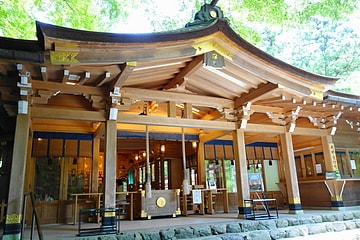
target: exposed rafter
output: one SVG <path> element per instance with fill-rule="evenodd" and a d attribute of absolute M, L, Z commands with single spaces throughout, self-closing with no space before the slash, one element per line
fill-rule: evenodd
<path fill-rule="evenodd" d="M 165 102 L 174 101 L 180 103 L 191 103 L 196 106 L 203 106 L 217 108 L 233 108 L 233 101 L 223 98 L 209 97 L 205 96 L 201 96 L 193 94 L 180 93 L 176 93 L 168 91 L 163 91 L 149 90 L 143 89 L 140 91 L 135 88 L 127 88 L 125 87 L 121 89 L 122 93 L 122 97 L 127 95 L 136 99 L 146 101 L 152 101 Z"/>
<path fill-rule="evenodd" d="M 169 89 L 174 87 L 177 85 L 182 85 L 183 81 L 184 83 L 184 78 L 190 75 L 194 71 L 198 68 L 202 66 L 204 57 L 203 55 L 199 55 L 199 56 L 194 57 L 194 59 L 187 64 L 164 88 L 165 89 Z"/>
<path fill-rule="evenodd" d="M 103 77 L 101 81 L 97 84 L 98 87 L 102 86 L 105 82 L 107 82 L 111 75 L 111 73 L 109 72 L 105 72 Z"/>
<path fill-rule="evenodd" d="M 121 71 L 113 81 L 110 86 L 109 89 L 111 92 L 113 88 L 117 87 L 121 88 L 136 66 L 136 62 L 127 62 L 119 66 Z"/>
<path fill-rule="evenodd" d="M 262 84 L 256 89 L 252 90 L 248 93 L 247 94 L 243 94 L 242 96 L 235 99 L 235 108 L 241 107 L 240 106 L 248 103 L 249 102 L 254 102 L 263 96 L 263 95 L 268 93 L 278 88 L 278 84 L 268 83 L 266 84 Z"/>
<path fill-rule="evenodd" d="M 43 81 L 48 81 L 48 77 L 47 68 L 43 66 L 41 67 L 40 68 Z"/>

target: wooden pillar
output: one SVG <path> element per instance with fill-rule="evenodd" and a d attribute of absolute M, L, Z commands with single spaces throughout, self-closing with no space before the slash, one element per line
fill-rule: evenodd
<path fill-rule="evenodd" d="M 288 200 L 289 209 L 289 213 L 298 214 L 304 213 L 303 212 L 301 204 L 298 184 L 296 167 L 293 148 L 292 135 L 288 131 L 284 133 L 280 134 L 280 141 L 282 156 L 284 161 L 286 181 L 286 185 Z"/>
<path fill-rule="evenodd" d="M 192 104 L 190 103 L 185 103 L 184 106 L 184 114 L 183 118 L 193 119 L 191 118 L 193 118 L 192 113 Z"/>
<path fill-rule="evenodd" d="M 100 153 L 99 155 L 100 149 L 100 140 L 99 138 L 96 138 L 94 139 L 93 140 L 92 162 L 91 175 L 91 180 L 90 184 L 91 184 L 90 188 L 90 192 L 93 193 L 97 193 L 98 191 L 98 174 L 99 163 Z"/>
<path fill-rule="evenodd" d="M 325 163 L 325 171 L 329 172 L 338 171 L 338 167 L 336 155 L 335 150 L 335 146 L 331 135 L 327 135 L 325 136 L 321 136 L 321 140 L 322 144 L 323 152 Z"/>
<path fill-rule="evenodd" d="M 35 168 L 36 162 L 36 158 L 31 158 L 33 141 L 33 136 L 32 132 L 29 132 L 28 144 L 27 151 L 26 172 L 25 170 L 25 181 L 24 192 L 29 192 L 34 191 Z"/>
<path fill-rule="evenodd" d="M 247 162 L 245 142 L 244 131 L 243 129 L 238 129 L 233 132 L 234 156 L 235 160 L 236 178 L 237 185 L 238 201 L 238 212 L 239 210 L 238 217 L 241 218 L 245 218 L 247 213 L 248 215 L 251 210 L 249 205 L 245 205 L 244 199 L 250 199 L 250 194 L 248 178 L 247 167 Z"/>
<path fill-rule="evenodd" d="M 161 190 L 165 190 L 165 171 L 164 162 L 165 164 L 164 158 L 164 154 L 161 154 L 160 161 L 160 188 Z"/>
<path fill-rule="evenodd" d="M 206 186 L 206 180 L 205 163 L 205 145 L 203 142 L 199 142 L 198 144 L 197 159 L 197 166 L 198 182 L 201 186 L 202 185 Z"/>
<path fill-rule="evenodd" d="M 67 200 L 68 186 L 68 181 L 69 175 L 68 177 L 69 169 L 69 158 L 62 158 L 62 160 L 60 163 L 61 169 L 60 184 L 60 188 L 59 192 L 60 192 L 59 196 L 59 200 Z"/>
<path fill-rule="evenodd" d="M 161 185 L 160 184 L 161 180 L 161 176 L 160 169 L 159 169 L 161 165 L 161 161 L 160 158 L 155 158 L 154 163 L 155 179 L 153 187 L 156 191 L 157 190 L 161 189 Z"/>
<path fill-rule="evenodd" d="M 307 175 L 307 172 L 305 160 L 303 153 L 302 155 L 301 153 L 300 157 L 301 173 L 303 175 L 298 177 L 304 177 L 304 179 Z"/>
<path fill-rule="evenodd" d="M 347 173 L 351 176 L 349 177 L 353 178 L 354 173 L 351 166 L 351 158 L 349 149 L 347 149 L 345 150 L 346 156 L 346 160 L 345 165 L 346 169 L 345 174 L 347 170 Z"/>
<path fill-rule="evenodd" d="M 105 133 L 105 149 L 104 172 L 104 208 L 115 208 L 116 192 L 116 177 L 117 143 L 117 122 L 110 120 L 106 122 Z"/>
<path fill-rule="evenodd" d="M 285 177 L 286 179 L 285 175 L 284 168 L 283 158 L 282 160 L 280 148 L 278 145 L 277 150 L 277 155 L 279 159 L 278 158 L 279 174 L 279 178 L 280 182 L 279 185 L 280 189 L 281 182 L 285 182 Z M 285 192 L 284 194 L 286 194 Z"/>
<path fill-rule="evenodd" d="M 176 102 L 172 101 L 169 101 L 168 104 L 168 117 L 172 117 L 175 118 L 176 116 Z"/>
<path fill-rule="evenodd" d="M 323 153 L 325 162 L 325 171 L 328 172 L 335 172 L 337 177 L 340 178 L 340 173 L 339 173 L 334 143 L 331 135 L 325 135 L 327 136 L 322 136 L 321 139 L 323 149 Z M 342 197 L 342 193 L 343 191 L 338 189 L 343 189 L 343 185 L 342 187 L 338 187 L 339 183 L 331 181 L 335 187 L 333 187 L 333 190 L 331 194 L 331 204 L 332 208 L 337 209 L 344 207 L 344 205 Z"/>
<path fill-rule="evenodd" d="M 13 152 L 11 172 L 9 190 L 7 212 L 4 229 L 4 234 L 2 239 L 20 239 L 21 229 L 22 214 L 22 210 L 24 198 L 24 193 L 23 193 L 25 177 L 25 169 L 27 156 L 29 133 L 30 120 L 29 115 L 25 114 L 18 114 L 17 117 L 15 135 Z"/>

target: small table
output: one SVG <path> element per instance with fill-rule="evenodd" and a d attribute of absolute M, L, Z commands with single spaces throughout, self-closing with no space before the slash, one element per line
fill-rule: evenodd
<path fill-rule="evenodd" d="M 263 198 L 259 199 L 245 199 L 244 202 L 245 206 L 246 206 L 250 205 L 251 209 L 251 213 L 246 214 L 244 218 L 254 220 L 257 219 L 269 219 L 278 218 L 278 210 L 277 199 L 273 198 L 270 199 L 266 198 Z M 273 202 L 275 206 L 274 208 L 275 212 L 276 215 L 272 215 L 270 212 L 269 203 Z M 265 212 L 265 214 L 262 210 L 261 213 L 256 207 L 260 204 Z"/>

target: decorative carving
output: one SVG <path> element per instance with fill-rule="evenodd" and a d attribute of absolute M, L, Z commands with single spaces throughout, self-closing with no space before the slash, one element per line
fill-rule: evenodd
<path fill-rule="evenodd" d="M 282 126 L 289 126 L 289 132 L 293 132 L 296 126 L 296 121 L 299 115 L 301 108 L 300 106 L 297 106 L 295 110 L 296 111 L 291 111 L 291 113 L 274 113 L 266 112 L 267 116 L 273 121 L 271 122 L 278 124 Z"/>
<path fill-rule="evenodd" d="M 245 129 L 248 121 L 249 119 L 250 121 L 250 117 L 254 112 L 254 110 L 251 110 L 251 102 L 248 102 L 248 103 L 237 110 L 233 109 L 225 109 L 223 110 L 224 118 L 230 121 L 236 122 L 240 121 L 240 128 Z"/>
<path fill-rule="evenodd" d="M 79 53 L 78 51 L 50 51 L 50 60 L 52 64 L 60 64 L 75 63 L 79 63 L 79 62 L 76 58 Z"/>
<path fill-rule="evenodd" d="M 209 4 L 206 4 L 202 5 L 200 10 L 195 14 L 194 21 L 192 22 L 187 23 L 185 27 L 190 27 L 196 25 L 213 21 L 215 19 L 219 18 L 227 20 L 223 15 L 223 11 L 218 7 L 216 5 L 218 1 L 219 0 L 211 0 L 213 1 Z"/>
<path fill-rule="evenodd" d="M 162 208 L 166 206 L 166 199 L 163 197 L 159 197 L 156 199 L 156 203 L 157 207 Z"/>
<path fill-rule="evenodd" d="M 321 129 L 325 129 L 330 128 L 336 126 L 339 118 L 341 117 L 342 113 L 343 112 L 338 112 L 338 114 L 337 115 L 333 115 L 326 117 L 316 117 L 308 116 L 309 121 L 316 127 L 320 128 Z"/>
<path fill-rule="evenodd" d="M 218 43 L 214 40 L 210 40 L 206 41 L 203 41 L 197 42 L 192 46 L 196 51 L 196 55 L 203 54 L 207 53 L 208 52 L 214 51 L 224 57 L 230 60 L 232 60 L 233 55 L 234 57 L 234 52 L 231 51 L 221 44 Z"/>
<path fill-rule="evenodd" d="M 22 215 L 23 214 L 9 214 L 7 215 L 6 216 L 6 224 L 14 224 L 21 223 Z"/>

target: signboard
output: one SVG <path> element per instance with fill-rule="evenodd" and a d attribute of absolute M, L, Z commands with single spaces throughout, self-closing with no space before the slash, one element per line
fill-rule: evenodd
<path fill-rule="evenodd" d="M 262 177 L 260 173 L 249 173 L 248 176 L 249 185 L 250 191 L 263 191 L 263 184 Z"/>
<path fill-rule="evenodd" d="M 201 190 L 192 190 L 192 194 L 193 204 L 200 204 L 202 203 L 202 199 L 201 194 L 202 196 Z"/>
<path fill-rule="evenodd" d="M 356 168 L 356 161 L 354 160 L 350 160 L 351 168 L 353 170 L 357 169 Z"/>
<path fill-rule="evenodd" d="M 335 179 L 336 173 L 334 172 L 327 172 L 325 173 L 326 175 L 325 174 L 326 180 L 330 180 Z"/>
<path fill-rule="evenodd" d="M 322 172 L 322 168 L 321 164 L 317 164 L 315 165 L 316 169 L 316 173 L 318 174 L 321 174 Z"/>

